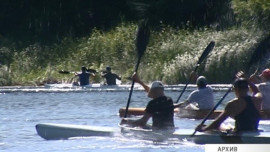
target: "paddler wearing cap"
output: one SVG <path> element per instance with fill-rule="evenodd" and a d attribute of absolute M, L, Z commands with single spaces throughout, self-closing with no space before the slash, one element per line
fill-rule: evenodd
<path fill-rule="evenodd" d="M 255 83 L 258 83 L 258 88 L 262 95 L 262 105 L 261 109 L 264 110 L 270 110 L 270 69 L 268 68 L 264 70 L 259 76 L 260 80 L 256 80 L 256 75 L 254 74 L 250 76 L 250 80 Z"/>
<path fill-rule="evenodd" d="M 143 86 L 143 87 L 148 94 L 148 98 L 149 97 L 153 99 L 147 104 L 145 111 L 145 114 L 139 119 L 135 120 L 127 119 L 122 119 L 121 124 L 128 124 L 135 127 L 136 126 L 145 127 L 147 123 L 147 122 L 152 116 L 152 129 L 155 130 L 159 130 L 174 131 L 174 105 L 172 99 L 164 94 L 164 87 L 161 81 L 153 81 L 150 87 L 148 87 L 145 83 L 140 80 L 139 76 L 135 73 L 134 72 L 133 77 L 134 82 L 138 83 Z"/>
<path fill-rule="evenodd" d="M 196 110 L 196 109 L 205 110 L 209 110 L 213 108 L 214 104 L 214 98 L 213 91 L 211 87 L 207 85 L 207 79 L 203 76 L 199 76 L 196 81 L 197 87 L 197 89 L 192 92 L 191 92 L 186 101 L 183 102 L 175 106 L 184 107 L 187 109 L 191 109 Z"/>

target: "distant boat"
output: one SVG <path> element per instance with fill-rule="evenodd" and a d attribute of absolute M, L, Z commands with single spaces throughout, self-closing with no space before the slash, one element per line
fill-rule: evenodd
<path fill-rule="evenodd" d="M 128 91 L 131 86 L 131 84 L 123 84 L 111 85 L 107 85 L 99 83 L 95 83 L 88 85 L 83 86 L 75 85 L 71 83 L 57 83 L 55 84 L 44 84 L 44 87 L 47 88 L 57 88 L 61 89 L 66 88 L 72 89 L 81 88 L 117 88 L 122 88 L 122 89 L 126 88 Z M 165 90 L 170 91 L 178 91 L 182 90 L 185 85 L 183 84 L 180 84 L 176 85 L 164 85 Z M 211 85 L 210 85 L 213 89 L 214 90 L 219 91 L 223 91 L 230 87 L 230 85 L 225 84 L 221 84 L 213 85 L 215 84 Z M 194 85 L 190 84 L 192 85 L 188 85 L 187 91 L 192 91 L 196 89 L 197 87 L 198 86 Z M 134 89 L 137 90 L 143 90 L 143 86 L 142 88 L 139 84 L 135 84 Z"/>
<path fill-rule="evenodd" d="M 44 84 L 44 87 L 50 89 L 83 89 L 81 88 L 88 89 L 113 89 L 120 90 L 118 89 L 123 90 L 129 90 L 130 86 L 129 84 L 110 85 L 106 85 L 98 83 L 91 84 L 82 86 L 76 85 L 69 83 L 61 83 L 59 84 Z M 142 89 L 142 87 L 138 85 L 137 86 L 136 84 L 135 89 Z"/>

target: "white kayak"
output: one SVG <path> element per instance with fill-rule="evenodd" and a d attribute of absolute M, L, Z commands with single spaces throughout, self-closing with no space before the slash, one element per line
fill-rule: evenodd
<path fill-rule="evenodd" d="M 270 132 L 265 132 L 261 131 L 255 132 L 247 132 L 240 134 L 242 135 L 236 134 L 229 134 L 221 132 L 205 132 L 207 133 L 198 132 L 193 136 L 191 138 L 191 134 L 195 131 L 192 129 L 177 129 L 173 132 L 155 132 L 149 129 L 135 128 L 128 127 L 124 126 L 120 126 L 121 130 L 118 128 L 107 127 L 93 126 L 79 125 L 61 124 L 45 123 L 40 124 L 36 124 L 36 128 L 38 135 L 47 140 L 68 139 L 72 137 L 77 137 L 100 136 L 113 136 L 120 132 L 125 135 L 138 138 L 150 140 L 163 140 L 169 138 L 176 138 L 180 141 L 189 141 L 193 142 L 197 144 L 210 144 L 227 143 L 231 143 L 264 144 L 270 144 Z"/>
<path fill-rule="evenodd" d="M 245 132 L 241 134 L 227 133 L 218 131 L 206 132 L 198 132 L 193 136 L 191 137 L 192 133 L 193 135 L 194 130 L 186 129 L 178 129 L 180 130 L 176 130 L 173 134 L 174 137 L 177 138 L 186 140 L 191 141 L 197 144 L 224 144 L 228 143 L 241 144 L 270 144 L 270 132 L 259 131 L 249 132 Z"/>
<path fill-rule="evenodd" d="M 70 84 L 68 83 L 63 83 L 59 84 L 44 84 L 44 88 L 51 89 L 62 89 L 83 90 L 91 90 L 95 91 L 95 90 L 99 91 L 100 90 L 117 91 L 125 91 L 130 90 L 130 85 L 128 84 L 124 84 L 110 85 L 106 85 L 98 83 L 91 84 L 82 86 Z M 143 89 L 140 85 L 136 84 L 134 87 L 134 90 L 143 90 Z"/>
<path fill-rule="evenodd" d="M 73 137 L 78 137 L 97 136 L 113 136 L 113 135 L 117 130 L 113 128 L 109 127 L 92 126 L 80 125 L 62 124 L 46 123 L 36 124 L 36 130 L 38 134 L 38 135 L 47 140 L 51 140 L 66 139 Z"/>
<path fill-rule="evenodd" d="M 107 88 L 112 87 L 110 88 L 117 87 L 124 87 L 122 88 L 130 87 L 130 85 L 106 85 L 98 83 L 95 83 L 87 85 L 82 86 L 71 84 L 73 83 L 60 83 L 58 84 L 44 84 L 44 87 L 49 88 L 98 88 L 105 87 L 103 88 L 109 87 Z"/>
<path fill-rule="evenodd" d="M 131 84 L 122 84 L 118 83 L 117 85 L 106 85 L 99 83 L 95 83 L 83 86 L 75 85 L 71 83 L 58 83 L 56 84 L 44 84 L 44 88 L 51 89 L 81 89 L 100 90 L 130 90 Z M 185 85 L 183 84 L 179 84 L 175 85 L 164 85 L 164 89 L 168 91 L 178 91 L 182 90 Z M 230 85 L 220 84 L 217 85 L 213 84 L 208 86 L 211 86 L 213 90 L 221 91 L 226 90 L 230 87 Z M 196 89 L 198 87 L 195 85 L 191 84 L 189 85 L 188 86 L 187 91 L 192 91 Z M 134 90 L 144 90 L 142 86 L 136 83 L 134 86 Z"/>

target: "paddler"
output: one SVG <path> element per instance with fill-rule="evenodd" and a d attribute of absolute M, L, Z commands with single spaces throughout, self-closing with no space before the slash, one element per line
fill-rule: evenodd
<path fill-rule="evenodd" d="M 120 78 L 117 74 L 111 72 L 111 67 L 107 66 L 106 69 L 106 71 L 102 72 L 102 75 L 100 75 L 106 79 L 106 84 L 109 85 L 116 85 L 116 79 L 121 80 L 121 76 Z"/>
<path fill-rule="evenodd" d="M 152 129 L 155 130 L 159 130 L 174 131 L 174 105 L 172 99 L 164 94 L 164 87 L 161 81 L 153 81 L 150 87 L 148 87 L 145 83 L 140 80 L 139 76 L 135 73 L 134 72 L 133 78 L 134 82 L 136 82 L 143 86 L 143 87 L 148 94 L 148 98 L 149 97 L 153 99 L 147 104 L 145 111 L 145 113 L 141 118 L 136 120 L 126 119 L 122 119 L 121 124 L 128 124 L 135 127 L 136 126 L 145 127 L 147 123 L 147 122 L 152 116 Z"/>
<path fill-rule="evenodd" d="M 197 87 L 197 89 L 192 92 L 191 92 L 186 101 L 176 105 L 182 108 L 183 106 L 186 110 L 187 109 L 197 110 L 195 109 L 203 110 L 209 110 L 213 108 L 214 106 L 214 98 L 213 91 L 211 87 L 207 85 L 207 79 L 203 76 L 199 76 L 196 81 Z"/>
<path fill-rule="evenodd" d="M 252 82 L 245 78 L 240 77 L 235 80 L 233 87 L 234 93 L 235 91 L 236 98 L 232 100 L 227 104 L 223 113 L 209 125 L 208 126 L 204 126 L 200 125 L 195 129 L 198 131 L 205 131 L 215 129 L 221 129 L 218 127 L 220 127 L 223 121 L 230 117 L 235 119 L 235 126 L 234 131 L 240 133 L 243 131 L 257 131 L 258 129 L 258 125 L 260 120 L 260 116 L 259 112 L 261 105 L 262 101 L 262 97 L 261 94 L 258 89 Z M 251 95 L 248 94 L 249 90 L 249 86 L 254 94 Z"/>
<path fill-rule="evenodd" d="M 74 75 L 79 77 L 80 85 L 81 86 L 89 85 L 90 84 L 89 81 L 90 76 L 96 76 L 94 75 L 96 74 L 87 72 L 87 68 L 84 66 L 82 66 L 81 69 L 81 73 L 74 73 L 76 74 Z"/>
<path fill-rule="evenodd" d="M 270 68 L 269 70 L 268 68 L 264 70 L 259 76 L 260 79 L 258 80 L 256 80 L 256 75 L 254 74 L 250 76 L 250 80 L 255 83 L 258 83 L 258 88 L 262 94 L 262 110 L 270 110 Z"/>

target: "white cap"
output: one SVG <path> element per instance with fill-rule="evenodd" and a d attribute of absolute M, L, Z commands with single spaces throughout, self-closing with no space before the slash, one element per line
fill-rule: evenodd
<path fill-rule="evenodd" d="M 203 76 L 199 76 L 197 79 L 197 83 L 196 81 L 197 85 L 207 85 L 207 81 L 205 77 Z"/>
<path fill-rule="evenodd" d="M 151 85 L 150 89 L 159 88 L 164 88 L 164 87 L 161 81 L 153 81 Z"/>
<path fill-rule="evenodd" d="M 148 97 L 153 98 L 153 89 L 156 88 L 164 88 L 164 87 L 161 81 L 153 81 L 151 85 L 150 90 L 148 93 Z"/>

